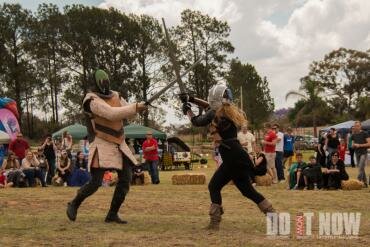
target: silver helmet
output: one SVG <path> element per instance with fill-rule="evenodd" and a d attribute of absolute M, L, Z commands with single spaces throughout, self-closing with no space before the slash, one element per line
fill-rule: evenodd
<path fill-rule="evenodd" d="M 211 87 L 208 94 L 208 99 L 207 99 L 211 109 L 216 110 L 220 107 L 221 107 L 223 103 L 229 103 L 232 101 L 232 97 L 231 90 L 224 84 L 222 82 Z"/>

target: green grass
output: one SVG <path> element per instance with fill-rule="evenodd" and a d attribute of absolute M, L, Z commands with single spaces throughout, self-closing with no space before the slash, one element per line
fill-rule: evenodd
<path fill-rule="evenodd" d="M 348 240 L 320 240 L 315 238 L 302 240 L 295 239 L 294 234 L 288 239 L 269 239 L 265 234 L 266 230 L 265 217 L 249 199 L 243 198 L 234 185 L 227 185 L 222 192 L 225 211 L 219 232 L 211 232 L 201 229 L 208 224 L 208 208 L 210 203 L 207 185 L 192 185 L 180 186 L 171 184 L 171 176 L 184 171 L 160 172 L 161 181 L 160 185 L 133 186 L 120 212 L 121 216 L 129 221 L 128 225 L 105 224 L 104 218 L 109 206 L 114 188 L 101 188 L 82 204 L 76 222 L 69 222 L 65 216 L 66 203 L 75 195 L 77 188 L 61 187 L 10 189 L 0 190 L 0 246 L 186 246 L 345 246 L 366 246 L 370 241 L 370 194 L 368 189 L 357 191 L 285 191 L 285 184 L 280 184 L 269 187 L 257 187 L 258 191 L 271 201 L 277 210 L 294 214 L 301 211 L 312 211 L 316 214 L 323 211 L 336 212 L 354 212 L 358 211 L 362 213 L 359 239 Z M 197 173 L 201 172 L 206 174 L 208 182 L 214 171 L 214 167 L 212 163 L 208 168 L 195 168 L 192 172 Z M 356 177 L 358 169 L 346 168 L 352 178 Z M 294 233 L 294 221 L 290 226 Z M 313 232 L 317 234 L 318 229 L 314 227 Z"/>

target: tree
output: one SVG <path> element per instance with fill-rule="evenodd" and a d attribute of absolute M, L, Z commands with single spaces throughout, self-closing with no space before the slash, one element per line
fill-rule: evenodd
<path fill-rule="evenodd" d="M 230 65 L 230 69 L 227 76 L 227 80 L 229 84 L 235 93 L 235 98 L 240 104 L 242 101 L 243 109 L 247 115 L 250 125 L 255 128 L 259 129 L 263 122 L 267 121 L 274 109 L 274 103 L 271 97 L 267 79 L 264 76 L 263 80 L 258 73 L 253 65 L 249 64 L 242 64 L 238 59 L 233 59 Z M 240 91 L 242 87 L 242 94 L 242 99 L 240 99 Z"/>
<path fill-rule="evenodd" d="M 24 9 L 18 4 L 8 4 L 4 3 L 0 8 L 0 23 L 1 43 L 0 47 L 1 51 L 1 59 L 0 66 L 3 72 L 0 76 L 1 87 L 5 89 L 5 93 L 10 97 L 14 98 L 17 103 L 20 115 L 23 113 L 23 104 L 22 97 L 24 96 L 24 92 L 29 89 L 27 81 L 30 76 L 31 66 L 28 57 L 28 51 L 26 50 L 30 28 L 29 24 L 33 22 L 33 19 L 30 11 Z M 20 117 L 19 121 L 21 126 L 23 125 Z"/>
<path fill-rule="evenodd" d="M 138 29 L 136 33 L 137 39 L 137 48 L 136 52 L 137 64 L 137 69 L 135 73 L 135 82 L 133 85 L 132 90 L 137 99 L 147 101 L 149 93 L 159 86 L 160 81 L 163 77 L 161 75 L 160 64 L 164 61 L 163 47 L 160 46 L 163 38 L 161 27 L 157 20 L 152 17 L 145 15 L 135 16 L 137 15 L 130 15 L 130 18 L 136 22 L 138 26 Z M 149 126 L 149 116 L 148 112 L 143 112 L 143 123 L 145 126 Z"/>
<path fill-rule="evenodd" d="M 70 119 L 74 119 L 73 114 L 81 114 L 76 111 L 76 105 L 80 107 L 83 97 L 91 86 L 93 80 L 92 76 L 95 69 L 99 68 L 107 70 L 110 75 L 111 85 L 112 89 L 117 91 L 126 97 L 133 93 L 134 78 L 133 74 L 136 66 L 134 50 L 136 46 L 136 24 L 127 16 L 114 9 L 105 10 L 93 7 L 85 7 L 81 5 L 72 5 L 64 8 L 66 19 L 63 33 L 64 57 L 67 63 L 70 71 L 69 86 L 65 91 L 65 96 L 63 100 L 63 105 L 67 110 L 67 114 Z"/>
<path fill-rule="evenodd" d="M 323 60 L 313 62 L 310 66 L 310 71 L 308 77 L 312 80 L 319 81 L 323 87 L 327 90 L 327 95 L 336 98 L 328 102 L 333 103 L 332 107 L 338 111 L 338 114 L 348 114 L 351 118 L 355 115 L 360 115 L 357 107 L 361 98 L 367 96 L 369 90 L 368 83 L 369 83 L 368 79 L 370 75 L 370 49 L 366 52 L 343 48 L 331 52 L 325 56 Z"/>
<path fill-rule="evenodd" d="M 234 48 L 230 42 L 227 39 L 230 33 L 230 28 L 227 22 L 221 21 L 207 15 L 205 15 L 198 11 L 193 11 L 188 9 L 181 12 L 181 23 L 173 30 L 174 36 L 174 40 L 177 44 L 177 51 L 180 55 L 180 64 L 184 65 L 185 68 L 189 68 L 193 64 L 200 59 L 203 58 L 202 62 L 195 67 L 192 73 L 188 76 L 188 80 L 184 82 L 188 85 L 188 89 L 194 92 L 197 97 L 204 99 L 207 97 L 210 88 L 225 76 L 227 63 L 227 55 L 233 52 Z"/>
<path fill-rule="evenodd" d="M 301 79 L 301 85 L 298 92 L 293 90 L 289 91 L 286 95 L 286 99 L 287 99 L 293 96 L 303 99 L 300 102 L 301 106 L 299 111 L 296 115 L 297 119 L 296 121 L 298 122 L 300 117 L 305 113 L 311 114 L 312 119 L 312 123 L 314 130 L 314 136 L 317 137 L 317 118 L 320 107 L 325 104 L 321 99 L 321 95 L 324 91 L 324 89 L 319 82 L 310 80 L 307 76 Z"/>
<path fill-rule="evenodd" d="M 37 21 L 34 22 L 29 50 L 30 50 L 37 66 L 37 70 L 38 80 L 41 81 L 35 89 L 39 91 L 38 98 L 39 103 L 44 111 L 52 110 L 52 122 L 56 125 L 59 121 L 59 95 L 61 94 L 62 82 L 65 82 L 67 77 L 63 71 L 66 66 L 63 60 L 61 52 L 62 46 L 62 30 L 64 21 L 64 17 L 60 12 L 58 6 L 51 4 L 40 4 L 36 16 Z"/>

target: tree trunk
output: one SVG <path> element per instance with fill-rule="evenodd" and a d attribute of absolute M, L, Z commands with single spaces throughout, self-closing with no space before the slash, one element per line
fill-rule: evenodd
<path fill-rule="evenodd" d="M 17 57 L 18 59 L 16 40 L 15 34 L 14 32 L 13 43 L 13 47 L 14 65 L 14 79 L 15 91 L 15 95 L 16 99 L 15 100 L 17 104 L 17 107 L 19 111 L 19 124 L 21 130 L 22 124 L 22 115 L 23 109 L 21 99 L 21 91 L 18 74 L 18 62 Z"/>
<path fill-rule="evenodd" d="M 313 123 L 314 133 L 314 137 L 317 137 L 317 126 L 316 119 L 316 115 L 314 112 L 312 116 L 313 118 Z"/>
<path fill-rule="evenodd" d="M 55 105 L 54 98 L 55 88 L 53 84 L 53 82 L 51 76 L 51 66 L 50 59 L 48 59 L 48 78 L 50 86 L 51 101 L 52 113 L 52 121 L 54 124 L 56 120 L 55 115 L 56 117 L 55 110 Z"/>
<path fill-rule="evenodd" d="M 195 64 L 198 58 L 196 51 L 196 43 L 194 33 L 193 27 L 192 24 L 190 28 L 191 32 L 192 44 L 194 61 L 193 61 Z M 193 71 L 194 71 L 194 85 L 196 85 L 195 91 L 198 97 L 199 95 L 200 97 L 200 88 L 198 75 L 197 71 L 197 67 L 196 65 Z"/>
<path fill-rule="evenodd" d="M 59 122 L 58 111 L 58 87 L 57 82 L 56 67 L 56 63 L 55 58 L 56 60 L 55 53 L 53 53 L 53 73 L 54 91 L 55 113 L 55 120 L 57 124 Z"/>
<path fill-rule="evenodd" d="M 26 110 L 27 126 L 27 136 L 30 137 L 31 137 L 31 126 L 29 112 L 29 100 L 27 92 L 26 93 L 26 98 L 25 96 L 26 106 Z"/>
<path fill-rule="evenodd" d="M 142 78 L 143 82 L 142 80 L 143 89 L 142 87 L 143 93 L 143 101 L 146 102 L 147 100 L 147 93 L 149 85 L 149 83 L 146 77 L 146 71 L 145 58 L 145 54 L 143 51 L 142 56 Z M 148 111 L 144 111 L 146 112 L 143 112 L 143 120 L 144 126 L 150 127 L 149 126 L 149 115 Z"/>

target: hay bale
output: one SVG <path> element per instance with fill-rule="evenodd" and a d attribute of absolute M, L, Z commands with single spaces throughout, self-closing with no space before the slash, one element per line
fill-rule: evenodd
<path fill-rule="evenodd" d="M 361 182 L 355 179 L 351 179 L 347 180 L 342 180 L 341 182 L 341 186 L 342 190 L 360 190 L 362 189 L 364 184 L 362 183 L 364 182 Z"/>
<path fill-rule="evenodd" d="M 177 175 L 173 175 L 171 179 L 172 179 L 172 184 L 175 185 L 195 184 L 204 184 L 206 183 L 206 179 L 205 174 L 179 174 Z"/>
<path fill-rule="evenodd" d="M 271 186 L 272 182 L 272 177 L 268 174 L 267 174 L 263 176 L 256 176 L 255 179 L 257 185 L 260 186 Z"/>

